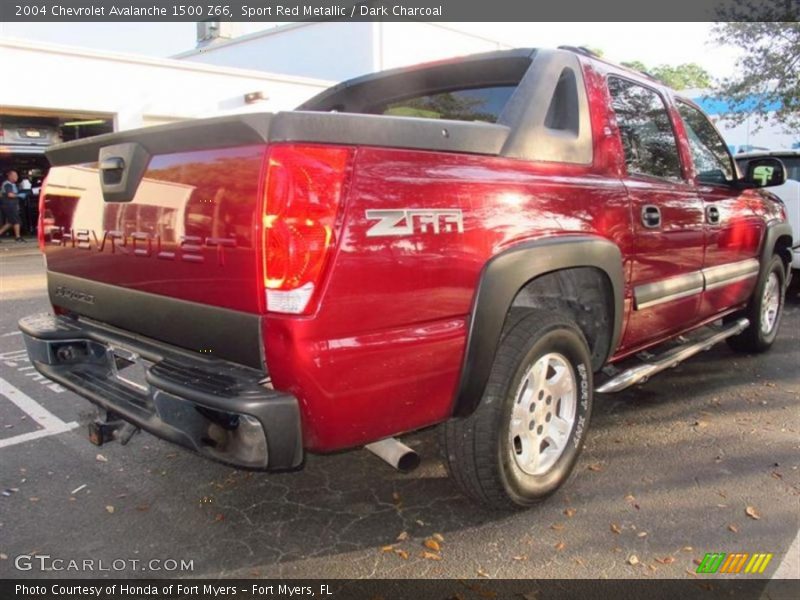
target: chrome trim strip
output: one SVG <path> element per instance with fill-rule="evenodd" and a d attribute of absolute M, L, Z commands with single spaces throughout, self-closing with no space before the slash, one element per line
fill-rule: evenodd
<path fill-rule="evenodd" d="M 688 297 L 702 292 L 704 288 L 704 280 L 701 271 L 696 271 L 690 273 L 639 286 L 634 289 L 635 307 L 639 310 L 663 303 Z"/>
<path fill-rule="evenodd" d="M 759 262 L 755 259 L 747 259 L 735 263 L 731 263 L 703 269 L 702 271 L 705 281 L 705 290 L 713 289 L 749 278 L 758 274 L 760 266 Z"/>
<path fill-rule="evenodd" d="M 707 268 L 685 274 L 638 286 L 634 288 L 635 310 L 641 310 L 660 304 L 685 298 L 706 291 L 715 289 L 755 277 L 759 272 L 760 264 L 757 259 L 752 258 L 736 262 Z"/>

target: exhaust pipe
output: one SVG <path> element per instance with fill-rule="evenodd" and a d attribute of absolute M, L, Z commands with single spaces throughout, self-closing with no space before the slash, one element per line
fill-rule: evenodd
<path fill-rule="evenodd" d="M 409 472 L 417 468 L 420 463 L 419 455 L 413 450 L 395 438 L 387 438 L 367 445 L 364 447 L 396 469 L 402 472 Z"/>

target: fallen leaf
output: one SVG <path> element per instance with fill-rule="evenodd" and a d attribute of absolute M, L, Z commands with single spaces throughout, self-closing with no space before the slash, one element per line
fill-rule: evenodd
<path fill-rule="evenodd" d="M 489 578 L 490 576 L 488 573 L 481 568 L 478 568 L 477 570 L 477 574 L 481 577 Z"/>
<path fill-rule="evenodd" d="M 655 572 L 657 569 L 654 565 L 650 564 L 648 564 L 648 569 L 653 572 Z"/>
<path fill-rule="evenodd" d="M 564 550 L 566 546 L 566 544 L 562 541 L 563 542 L 558 542 L 555 546 L 555 550 L 558 552 L 560 552 Z"/>
<path fill-rule="evenodd" d="M 219 513 L 215 516 L 215 522 L 220 522 L 225 520 L 225 516 L 223 514 Z"/>
<path fill-rule="evenodd" d="M 564 529 L 564 525 L 559 523 L 555 523 L 551 525 L 550 528 L 556 531 L 560 531 Z"/>
<path fill-rule="evenodd" d="M 633 502 L 636 500 L 634 496 L 631 494 L 627 494 L 624 499 L 629 502 Z"/>
<path fill-rule="evenodd" d="M 431 538 L 429 538 L 424 541 L 424 546 L 431 550 L 435 552 L 440 552 L 440 547 L 439 543 L 435 540 Z"/>
<path fill-rule="evenodd" d="M 409 535 L 407 531 L 403 531 L 397 536 L 396 540 L 400 542 L 407 540 L 409 537 Z"/>
<path fill-rule="evenodd" d="M 584 560 L 578 557 L 577 557 L 573 559 L 574 561 L 575 562 L 581 566 L 585 566 L 585 564 Z"/>
<path fill-rule="evenodd" d="M 603 471 L 604 466 L 600 463 L 595 463 L 588 466 L 588 470 L 595 472 L 599 472 Z"/>
<path fill-rule="evenodd" d="M 111 505 L 107 505 L 105 508 L 105 509 L 109 514 L 113 514 L 115 511 L 115 507 Z"/>
<path fill-rule="evenodd" d="M 619 525 L 615 523 L 611 523 L 610 528 L 611 531 L 616 534 L 620 534 L 622 530 L 620 526 L 621 525 Z"/>
<path fill-rule="evenodd" d="M 635 555 L 630 555 L 627 560 L 628 564 L 634 566 L 639 564 L 640 562 L 637 556 Z"/>
<path fill-rule="evenodd" d="M 774 472 L 771 472 L 771 476 L 776 479 L 782 479 L 783 477 L 784 476 L 780 473 L 776 471 L 772 471 Z"/>
<path fill-rule="evenodd" d="M 408 560 L 409 556 L 408 552 L 404 550 L 400 549 L 395 549 L 394 552 L 404 560 Z"/>
<path fill-rule="evenodd" d="M 734 533 L 738 533 L 738 527 L 734 524 L 729 524 L 728 527 L 729 530 Z"/>
<path fill-rule="evenodd" d="M 422 558 L 429 560 L 435 560 L 439 561 L 443 558 L 438 554 L 426 551 L 423 551 L 421 554 Z"/>
<path fill-rule="evenodd" d="M 642 532 L 637 533 L 637 537 L 642 538 L 646 537 L 649 534 L 645 531 L 640 531 Z"/>
<path fill-rule="evenodd" d="M 676 560 L 675 558 L 671 556 L 666 556 L 668 557 L 659 558 L 655 558 L 656 562 L 658 562 L 665 565 L 672 564 Z"/>
<path fill-rule="evenodd" d="M 29 500 L 34 503 L 39 501 L 41 499 L 38 497 L 30 497 Z"/>
<path fill-rule="evenodd" d="M 106 463 L 109 461 L 108 460 L 105 456 L 101 454 L 97 454 L 96 457 L 96 461 L 99 462 Z"/>
<path fill-rule="evenodd" d="M 747 506 L 745 512 L 747 516 L 755 520 L 759 520 L 761 518 L 760 515 L 756 509 L 752 506 Z"/>
<path fill-rule="evenodd" d="M 516 561 L 524 561 L 528 559 L 527 555 L 519 555 L 517 556 L 513 556 L 512 559 Z"/>
<path fill-rule="evenodd" d="M 6 560 L 8 559 L 8 555 L 4 553 L 0 553 L 0 560 Z"/>
<path fill-rule="evenodd" d="M 387 545 L 382 547 L 381 547 L 380 551 L 383 553 L 389 552 L 393 552 L 394 551 L 394 547 L 391 545 Z"/>
<path fill-rule="evenodd" d="M 415 523 L 420 526 L 425 526 L 425 524 L 422 520 L 418 519 L 414 521 L 416 522 Z"/>
<path fill-rule="evenodd" d="M 149 505 L 145 504 L 141 504 L 136 506 L 136 510 L 140 512 L 144 512 L 149 510 Z"/>
<path fill-rule="evenodd" d="M 573 508 L 568 508 L 564 510 L 564 516 L 565 514 L 568 518 L 572 518 L 577 512 L 577 510 Z"/>
<path fill-rule="evenodd" d="M 684 546 L 682 549 L 682 551 L 686 552 L 690 552 L 693 551 L 693 547 L 689 546 Z"/>
<path fill-rule="evenodd" d="M 444 537 L 439 533 L 434 533 L 431 537 L 437 541 L 441 543 L 445 542 L 444 541 Z"/>
<path fill-rule="evenodd" d="M 696 558 L 691 561 L 698 566 L 702 564 L 702 559 Z"/>
<path fill-rule="evenodd" d="M 537 596 L 536 592 L 527 592 L 529 593 L 525 593 L 519 594 L 522 599 L 523 600 L 538 600 L 538 596 Z"/>

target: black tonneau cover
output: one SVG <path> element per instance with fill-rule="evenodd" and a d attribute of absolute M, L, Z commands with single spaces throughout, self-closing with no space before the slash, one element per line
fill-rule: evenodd
<path fill-rule="evenodd" d="M 151 156 L 170 153 L 278 142 L 311 142 L 392 147 L 494 155 L 499 154 L 510 132 L 509 127 L 494 124 L 402 117 L 302 111 L 273 113 L 255 113 L 186 121 L 178 123 L 101 135 L 54 146 L 47 150 L 46 155 L 53 166 L 83 164 L 97 161 L 100 149 L 106 146 L 134 142 L 143 147 Z"/>

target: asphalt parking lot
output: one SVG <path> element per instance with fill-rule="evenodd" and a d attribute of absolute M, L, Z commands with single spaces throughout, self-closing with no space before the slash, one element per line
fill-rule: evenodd
<path fill-rule="evenodd" d="M 706 552 L 769 552 L 775 555 L 764 575 L 800 576 L 796 554 L 800 509 L 800 299 L 795 291 L 787 302 L 780 338 L 770 353 L 758 356 L 735 355 L 723 344 L 634 390 L 598 398 L 585 452 L 570 483 L 540 507 L 516 514 L 496 514 L 474 507 L 446 477 L 433 432 L 423 432 L 405 440 L 423 455 L 423 465 L 410 475 L 399 474 L 366 451 L 309 457 L 303 472 L 280 474 L 245 473 L 212 463 L 141 433 L 127 445 L 91 446 L 82 424 L 92 410 L 87 402 L 38 376 L 28 363 L 15 325 L 20 316 L 48 310 L 42 261 L 33 242 L 22 250 L 5 242 L 0 245 L 0 497 L 0 577 L 95 576 L 158 576 L 496 578 L 688 578 Z M 192 561 L 192 570 L 139 572 L 141 567 L 102 572 L 18 571 L 14 558 L 25 553 L 80 560 Z M 438 552 L 423 545 L 429 538 L 437 542 Z"/>

